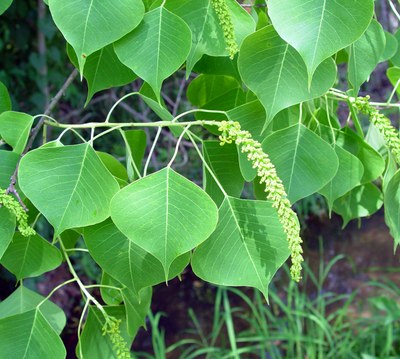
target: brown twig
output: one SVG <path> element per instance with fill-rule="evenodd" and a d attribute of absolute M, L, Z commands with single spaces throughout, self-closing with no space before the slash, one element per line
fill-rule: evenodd
<path fill-rule="evenodd" d="M 56 95 L 51 101 L 44 113 L 44 116 L 40 118 L 40 119 L 36 125 L 31 131 L 29 140 L 17 163 L 15 170 L 13 174 L 10 179 L 10 184 L 6 190 L 6 194 L 12 194 L 16 197 L 18 201 L 25 211 L 27 211 L 27 208 L 20 197 L 19 193 L 15 186 L 17 182 L 18 171 L 21 159 L 24 157 L 31 148 L 36 138 L 45 122 L 46 116 L 50 115 L 64 94 L 66 90 L 71 84 L 76 77 L 79 72 L 75 69 L 74 69 Z"/>

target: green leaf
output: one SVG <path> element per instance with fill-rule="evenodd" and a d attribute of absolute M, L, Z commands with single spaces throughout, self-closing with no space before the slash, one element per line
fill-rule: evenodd
<path fill-rule="evenodd" d="M 27 312 L 37 308 L 37 306 L 46 298 L 23 286 L 19 286 L 12 294 L 0 303 L 0 319 L 2 319 Z M 47 300 L 42 304 L 40 306 L 40 310 L 42 314 L 57 334 L 61 334 L 62 331 L 66 324 L 66 318 L 64 312 L 55 304 L 49 300 Z"/>
<path fill-rule="evenodd" d="M 192 43 L 190 52 L 187 61 L 187 77 L 197 62 L 201 59 L 203 55 L 218 56 L 228 56 L 224 35 L 217 15 L 215 11 L 211 0 L 168 0 L 166 3 L 166 8 L 180 17 L 187 23 L 192 33 Z M 235 36 L 239 46 L 245 37 L 250 34 L 255 30 L 255 25 L 254 21 L 244 9 L 234 0 L 226 0 L 230 11 L 235 31 Z"/>
<path fill-rule="evenodd" d="M 386 31 L 384 31 L 385 33 L 386 43 L 384 51 L 381 57 L 379 62 L 383 62 L 391 59 L 396 53 L 398 49 L 398 42 L 395 36 L 390 33 Z"/>
<path fill-rule="evenodd" d="M 270 0 L 268 4 L 268 11 L 273 25 L 281 37 L 298 51 L 306 64 L 310 80 L 320 63 L 342 49 L 348 46 L 360 38 L 369 25 L 373 15 L 374 9 L 374 0 L 341 0 L 337 1 L 323 0 L 313 0 L 309 1 L 295 0 Z"/>
<path fill-rule="evenodd" d="M 14 0 L 2 0 L 0 4 L 0 15 L 2 15 L 11 5 L 13 1 Z M 1 99 L 1 95 L 0 97 Z"/>
<path fill-rule="evenodd" d="M 241 147 L 237 146 L 237 150 L 238 154 L 240 171 L 242 175 L 246 182 L 250 182 L 254 180 L 254 179 L 257 175 L 257 169 L 253 167 L 252 162 L 248 160 L 247 154 L 243 153 L 240 148 Z"/>
<path fill-rule="evenodd" d="M 384 193 L 385 220 L 390 230 L 390 232 L 394 239 L 395 247 L 399 246 L 400 240 L 400 170 L 398 170 L 388 183 Z"/>
<path fill-rule="evenodd" d="M 398 46 L 397 51 L 391 58 L 390 61 L 394 66 L 400 66 L 400 46 Z M 398 29 L 394 35 L 395 39 L 396 39 L 398 44 L 400 44 L 400 29 Z"/>
<path fill-rule="evenodd" d="M 276 209 L 272 208 L 271 201 L 257 201 L 243 200 L 227 197 L 219 209 L 219 220 L 216 230 L 207 241 L 202 244 L 195 250 L 192 260 L 192 266 L 194 273 L 202 279 L 215 284 L 229 286 L 249 286 L 257 288 L 267 297 L 268 293 L 268 285 L 276 272 L 288 258 L 289 252 L 286 236 L 279 221 Z"/>
<path fill-rule="evenodd" d="M 113 199 L 111 205 L 111 215 L 114 222 L 117 226 L 128 238 L 158 259 L 161 263 L 165 272 L 165 276 L 167 280 L 172 262 L 181 255 L 191 250 L 208 238 L 215 228 L 218 216 L 217 207 L 209 196 L 197 186 L 168 167 L 135 182 L 120 191 Z"/>
<path fill-rule="evenodd" d="M 144 18 L 140 25 L 133 31 L 115 44 L 115 51 L 121 62 L 130 68 L 153 88 L 159 102 L 160 100 L 160 92 L 163 81 L 177 70 L 185 61 L 190 50 L 191 44 L 191 32 L 189 28 L 183 20 L 163 7 L 159 7 L 145 14 Z"/>
<path fill-rule="evenodd" d="M 92 256 L 102 269 L 118 281 L 137 294 L 144 288 L 156 285 L 165 281 L 164 271 L 160 262 L 150 254 L 134 243 L 121 233 L 110 219 L 100 224 L 84 229 L 84 236 L 85 242 Z M 190 257 L 187 253 L 173 261 L 168 278 L 171 279 L 182 272 L 189 262 Z"/>
<path fill-rule="evenodd" d="M 201 108 L 210 110 L 227 111 L 242 105 L 246 102 L 246 95 L 240 83 L 238 83 L 236 79 L 226 76 L 210 75 L 201 75 L 191 82 L 188 88 L 187 95 L 192 104 Z M 206 113 L 198 112 L 195 116 L 197 120 L 226 120 L 226 114 Z"/>
<path fill-rule="evenodd" d="M 349 53 L 350 51 L 348 70 L 348 77 L 349 81 L 353 87 L 353 95 L 357 95 L 362 84 L 368 79 L 372 72 L 380 61 L 382 55 L 385 49 L 386 39 L 384 31 L 381 25 L 376 20 L 372 20 L 368 28 L 362 36 L 354 43 L 350 47 Z"/>
<path fill-rule="evenodd" d="M 25 194 L 47 219 L 55 229 L 55 237 L 67 229 L 87 226 L 101 222 L 110 215 L 109 206 L 111 199 L 119 189 L 119 185 L 103 164 L 93 149 L 88 143 L 79 145 L 67 146 L 56 148 L 40 148 L 29 153 L 21 160 L 19 172 L 19 182 L 22 189 Z"/>
<path fill-rule="evenodd" d="M 342 197 L 335 201 L 333 207 L 333 211 L 342 216 L 343 220 L 343 227 L 345 227 L 350 220 L 358 218 L 370 216 L 379 210 L 383 204 L 383 198 L 382 193 L 376 186 L 371 183 L 366 184 L 355 188 Z"/>
<path fill-rule="evenodd" d="M 66 351 L 60 338 L 47 320 L 42 312 L 42 308 L 37 308 L 32 310 L 5 318 L 0 319 L 0 352 L 3 358 L 28 358 L 55 359 L 64 359 L 66 356 Z"/>
<path fill-rule="evenodd" d="M 16 276 L 17 280 L 26 278 L 39 276 L 58 267 L 62 261 L 62 257 L 60 251 L 55 246 L 51 244 L 39 235 L 35 235 L 28 237 L 24 237 L 17 232 L 0 261 L 3 266 Z"/>
<path fill-rule="evenodd" d="M 321 64 L 316 71 L 309 91 L 306 65 L 298 53 L 280 38 L 272 26 L 267 26 L 247 37 L 243 43 L 239 56 L 238 64 L 240 73 L 244 82 L 257 96 L 264 106 L 267 114 L 267 125 L 279 111 L 291 106 L 323 95 L 333 86 L 336 78 L 336 66 L 331 58 Z"/>
<path fill-rule="evenodd" d="M 11 100 L 7 89 L 3 83 L 1 81 L 0 83 L 0 114 L 3 112 L 7 111 L 11 111 L 12 107 Z M 1 12 L 1 4 L 0 6 L 0 14 Z"/>
<path fill-rule="evenodd" d="M 88 85 L 88 95 L 85 104 L 86 107 L 94 95 L 96 93 L 103 90 L 128 84 L 135 80 L 136 76 L 130 69 L 120 62 L 116 54 L 115 53 L 113 45 L 111 44 L 94 53 L 87 58 L 83 72 L 83 76 L 86 80 Z M 66 50 L 71 61 L 76 68 L 79 68 L 78 60 L 74 50 L 69 44 Z"/>
<path fill-rule="evenodd" d="M 76 354 L 79 359 L 89 359 L 93 358 L 100 359 L 115 359 L 119 358 L 109 335 L 103 335 L 103 327 L 105 323 L 105 318 L 98 308 L 90 306 L 86 322 L 76 349 Z M 121 320 L 120 328 L 122 337 L 130 348 L 132 341 L 132 337 L 128 335 L 127 330 L 126 315 L 124 306 L 111 306 L 109 307 L 103 307 L 108 315 L 113 317 L 118 320 Z"/>
<path fill-rule="evenodd" d="M 396 90 L 397 96 L 400 96 L 400 68 L 398 67 L 392 67 L 387 69 L 387 76 L 393 87 L 396 87 L 397 86 Z"/>
<path fill-rule="evenodd" d="M 266 123 L 266 113 L 264 107 L 259 100 L 252 101 L 227 111 L 227 115 L 232 121 L 236 121 L 240 123 L 242 129 L 249 131 L 253 136 L 256 140 L 261 134 L 264 127 Z"/>
<path fill-rule="evenodd" d="M 226 144 L 222 147 L 219 141 L 203 141 L 203 149 L 205 160 L 210 167 L 227 194 L 233 197 L 240 197 L 244 186 L 244 180 L 241 174 L 236 145 L 232 144 Z M 206 191 L 218 206 L 222 203 L 225 197 L 217 184 L 207 169 L 204 167 L 204 177 L 205 189 Z"/>
<path fill-rule="evenodd" d="M 193 105 L 199 107 L 203 107 L 207 104 L 217 99 L 223 99 L 229 93 L 236 90 L 240 89 L 241 85 L 235 78 L 227 76 L 213 75 L 206 75 L 202 74 L 193 80 L 189 85 L 187 91 L 187 97 L 192 104 Z"/>
<path fill-rule="evenodd" d="M 152 288 L 150 287 L 142 290 L 139 297 L 134 293 L 128 289 L 123 289 L 123 296 L 127 317 L 127 321 L 128 333 L 130 336 L 135 337 L 140 327 L 146 327 L 145 319 L 150 309 L 152 294 Z"/>
<path fill-rule="evenodd" d="M 338 158 L 331 146 L 310 130 L 300 123 L 282 130 L 276 131 L 266 138 L 262 144 L 264 151 L 270 156 L 272 163 L 276 166 L 277 174 L 282 180 L 291 203 L 295 203 L 299 199 L 304 198 L 318 191 L 331 181 L 337 172 L 339 164 Z"/>
<path fill-rule="evenodd" d="M 3 256 L 10 243 L 12 240 L 15 230 L 16 224 L 16 220 L 15 216 L 8 211 L 5 207 L 0 207 L 0 261 Z"/>
<path fill-rule="evenodd" d="M 19 155 L 13 152 L 9 151 L 0 150 L 0 188 L 7 189 L 10 183 L 10 179 L 13 174 L 15 170 L 20 157 Z"/>
<path fill-rule="evenodd" d="M 141 88 L 140 89 L 140 95 L 143 100 L 154 112 L 161 120 L 166 121 L 172 121 L 174 117 L 173 116 L 165 107 L 163 100 L 159 103 L 156 95 L 150 85 L 145 82 Z"/>
<path fill-rule="evenodd" d="M 241 82 L 240 74 L 239 74 L 237 66 L 237 56 L 233 61 L 228 57 L 212 57 L 205 54 L 201 59 L 195 66 L 193 70 L 194 72 L 199 74 L 214 75 L 220 75 L 225 76 L 232 77 Z M 187 68 L 188 71 L 188 65 Z"/>
<path fill-rule="evenodd" d="M 90 55 L 123 37 L 137 27 L 143 18 L 144 12 L 144 6 L 142 0 L 121 0 L 116 4 L 110 0 L 73 0 L 66 2 L 63 0 L 51 0 L 49 4 L 51 14 L 56 25 L 60 30 L 67 41 L 73 47 L 78 58 L 79 68 L 80 73 L 83 75 L 84 66 L 87 59 Z"/>
<path fill-rule="evenodd" d="M 362 163 L 364 168 L 364 172 L 363 176 L 361 180 L 361 185 L 372 181 L 378 178 L 383 172 L 385 168 L 385 162 L 380 154 L 376 151 L 366 142 L 351 130 L 346 128 L 339 132 L 336 140 L 336 144 L 351 153 L 359 159 Z"/>
<path fill-rule="evenodd" d="M 101 296 L 104 302 L 108 305 L 119 305 L 123 302 L 122 291 L 116 289 L 104 287 L 100 287 L 100 290 Z M 111 286 L 122 289 L 123 285 L 111 276 L 105 272 L 103 270 L 101 281 L 101 285 L 110 286 Z"/>
<path fill-rule="evenodd" d="M 0 136 L 12 147 L 14 152 L 20 154 L 24 151 L 29 137 L 30 132 L 33 122 L 33 117 L 24 113 L 9 111 L 7 111 L 0 114 Z"/>
<path fill-rule="evenodd" d="M 101 152 L 97 151 L 96 153 L 101 160 L 104 165 L 108 170 L 120 184 L 124 186 L 127 185 L 128 177 L 127 171 L 125 167 L 113 156 L 105 152 Z"/>
<path fill-rule="evenodd" d="M 145 130 L 128 130 L 123 132 L 128 146 L 126 149 L 127 155 L 127 161 L 130 159 L 135 165 L 140 172 L 142 168 L 142 163 L 145 153 L 147 145 L 147 136 Z M 133 169 L 132 163 L 127 163 L 128 168 L 129 178 L 132 179 L 136 179 L 139 177 Z"/>
<path fill-rule="evenodd" d="M 81 236 L 81 235 L 78 231 L 72 230 L 65 230 L 60 236 L 63 244 L 66 249 L 71 249 L 75 248 L 76 245 Z"/>
<path fill-rule="evenodd" d="M 360 160 L 349 152 L 338 146 L 333 146 L 339 161 L 339 165 L 338 170 L 334 178 L 324 187 L 319 191 L 327 200 L 330 210 L 335 200 L 344 195 L 359 184 L 364 172 L 364 168 Z"/>

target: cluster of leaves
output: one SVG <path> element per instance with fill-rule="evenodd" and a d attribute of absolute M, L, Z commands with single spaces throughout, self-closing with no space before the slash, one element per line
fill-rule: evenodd
<path fill-rule="evenodd" d="M 343 217 L 344 222 L 373 214 L 385 203 L 386 218 L 396 243 L 400 242 L 400 175 L 396 161 L 398 133 L 375 108 L 400 106 L 392 103 L 380 104 L 356 98 L 360 88 L 379 62 L 391 60 L 396 64 L 398 53 L 396 37 L 386 32 L 374 18 L 374 0 L 333 1 L 261 0 L 249 13 L 235 0 L 121 0 L 116 3 L 109 1 L 47 0 L 55 24 L 66 40 L 68 57 L 88 84 L 87 104 L 100 90 L 128 84 L 138 77 L 145 82 L 140 91 L 126 95 L 113 106 L 103 123 L 61 124 L 47 114 L 34 116 L 13 111 L 7 88 L 0 84 L 0 136 L 5 147 L 0 152 L 0 186 L 9 196 L 17 195 L 21 205 L 29 208 L 28 221 L 34 227 L 39 218 L 45 218 L 55 231 L 51 243 L 39 234 L 15 232 L 16 218 L 5 206 L 0 208 L 0 263 L 15 275 L 21 286 L 0 305 L 0 353 L 16 357 L 64 358 L 65 350 L 59 335 L 66 321 L 62 311 L 47 299 L 23 287 L 22 279 L 41 275 L 66 263 L 73 277 L 53 290 L 73 282 L 79 285 L 85 302 L 78 330 L 79 341 L 76 352 L 79 358 L 129 357 L 128 348 L 140 326 L 144 325 L 151 299 L 151 287 L 177 277 L 190 263 L 195 274 L 208 282 L 228 286 L 253 286 L 268 297 L 268 285 L 276 272 L 295 250 L 295 258 L 300 259 L 299 237 L 294 248 L 287 238 L 298 226 L 289 205 L 315 193 L 323 194 L 330 209 Z M 188 77 L 194 72 L 199 75 L 188 85 L 187 97 L 196 109 L 174 116 L 165 108 L 160 92 L 164 80 L 183 67 Z M 183 139 L 192 143 L 204 165 L 203 189 L 177 173 L 173 165 Z M 153 123 L 119 122 L 112 113 L 118 104 L 130 96 L 140 96 L 161 120 Z M 177 138 L 176 153 L 164 169 L 148 174 L 149 162 L 163 128 Z M 86 286 L 77 275 L 70 257 L 76 250 L 89 254 L 103 271 L 102 283 Z M 94 150 L 96 141 L 114 131 L 119 134 L 126 149 L 124 165 L 110 154 Z M 63 129 L 58 137 L 29 152 L 32 139 L 43 126 L 45 135 L 48 128 Z M 348 63 L 348 93 L 333 89 L 337 79 L 337 62 Z M 246 135 L 243 149 L 236 134 L 218 139 L 220 121 Z M 157 136 L 145 160 L 147 138 L 141 127 L 158 127 Z M 339 101 L 349 104 L 349 119 L 343 127 L 336 116 Z M 357 110 L 374 115 L 366 137 L 358 117 Z M 203 126 L 217 137 L 204 141 L 190 130 L 195 126 Z M 76 134 L 82 143 L 75 145 L 63 145 L 62 138 L 67 132 Z M 253 183 L 255 200 L 241 198 L 245 182 Z M 393 67 L 387 76 L 399 86 L 400 70 Z M 91 294 L 92 288 L 100 288 L 102 302 Z M 82 236 L 86 248 L 76 248 L 77 240 Z M 91 137 L 86 139 L 79 131 L 90 129 Z M 185 123 L 181 118 L 194 113 Z"/>

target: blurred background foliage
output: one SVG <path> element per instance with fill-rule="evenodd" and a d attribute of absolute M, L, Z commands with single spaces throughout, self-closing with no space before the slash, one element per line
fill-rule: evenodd
<path fill-rule="evenodd" d="M 148 323 L 148 331 L 141 330 L 134 344 L 134 348 L 137 358 L 347 358 L 400 358 L 400 280 L 399 255 L 393 256 L 393 243 L 380 213 L 372 219 L 351 224 L 343 231 L 339 217 L 329 219 L 324 199 L 319 196 L 312 196 L 301 201 L 297 206 L 304 230 L 307 263 L 305 280 L 298 286 L 290 282 L 284 270 L 277 276 L 271 289 L 269 306 L 257 291 L 218 288 L 201 282 L 187 269 L 181 280 L 173 280 L 168 287 L 160 286 L 154 290 L 152 310 Z M 66 53 L 65 41 L 54 25 L 46 5 L 40 0 L 14 0 L 13 4 L 0 19 L 0 79 L 10 91 L 14 110 L 35 114 L 42 113 L 73 69 Z M 60 122 L 77 123 L 103 120 L 114 103 L 126 93 L 139 90 L 142 84 L 139 79 L 126 87 L 104 91 L 96 95 L 88 105 L 84 107 L 87 90 L 85 82 L 75 81 L 62 98 L 54 114 Z M 63 334 L 63 339 L 69 349 L 69 357 L 73 358 L 76 339 L 73 334 L 78 324 L 80 300 L 79 290 L 73 286 L 67 286 L 55 294 L 53 300 L 65 309 L 69 322 Z M 162 96 L 166 106 L 173 115 L 191 108 L 185 94 L 192 77 L 186 80 L 184 71 L 180 71 L 167 80 L 163 87 Z M 119 121 L 153 121 L 158 119 L 142 100 L 136 97 L 120 105 L 115 113 Z M 377 101 L 386 101 L 393 88 L 386 77 L 387 64 L 380 64 L 367 84 L 362 87 L 361 93 L 370 95 Z M 182 150 L 176 162 L 178 171 L 200 184 L 202 176 L 200 161 L 189 143 L 183 142 Z M 177 139 L 164 129 L 157 148 L 151 160 L 152 170 L 160 169 L 169 161 Z M 64 268 L 47 274 L 41 278 L 27 281 L 26 285 L 46 295 L 56 285 L 68 278 L 68 271 Z M 74 258 L 78 274 L 88 282 L 100 281 L 101 271 L 86 253 L 78 253 Z M 390 1 L 376 1 L 376 15 L 386 31 L 394 33 L 398 27 L 398 22 L 392 11 Z M 111 153 L 123 163 L 126 150 L 117 135 L 104 136 L 98 149 Z M 8 296 L 14 289 L 16 279 L 0 266 L 0 300 Z M 345 64 L 341 64 L 343 76 L 339 80 L 339 86 L 345 86 Z M 147 130 L 148 146 L 155 137 L 154 130 Z M 71 136 L 62 139 L 67 143 L 74 143 L 77 139 Z M 50 229 L 44 221 L 39 229 L 44 233 Z M 52 138 L 57 134 L 49 132 L 47 137 Z M 398 118 L 398 113 L 393 111 L 392 116 Z M 245 193 L 252 193 L 250 187 Z"/>

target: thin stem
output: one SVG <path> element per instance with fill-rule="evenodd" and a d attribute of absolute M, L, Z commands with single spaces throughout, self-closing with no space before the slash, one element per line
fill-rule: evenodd
<path fill-rule="evenodd" d="M 400 21 L 400 15 L 395 6 L 392 2 L 391 0 L 388 0 L 390 6 L 393 12 L 399 21 Z"/>
<path fill-rule="evenodd" d="M 93 284 L 95 285 L 87 285 L 86 287 L 87 289 L 96 288 L 104 288 L 116 290 L 120 291 L 122 294 L 122 289 L 114 286 L 98 284 Z"/>
<path fill-rule="evenodd" d="M 115 130 L 122 130 L 120 129 L 124 126 L 118 126 L 120 127 L 116 126 L 118 127 L 114 127 L 102 132 L 99 134 L 95 136 L 94 135 L 93 141 L 95 141 L 101 137 L 109 133 L 114 131 Z"/>
<path fill-rule="evenodd" d="M 109 123 L 110 118 L 113 112 L 118 105 L 127 98 L 136 95 L 140 95 L 140 93 L 138 92 L 133 92 L 124 96 L 115 103 L 110 110 L 106 118 L 105 123 Z"/>
<path fill-rule="evenodd" d="M 88 301 L 88 302 L 92 302 L 99 310 L 103 315 L 106 321 L 110 320 L 108 315 L 101 304 L 90 294 L 86 288 L 86 287 L 82 282 L 76 272 L 69 258 L 68 253 L 63 243 L 61 238 L 59 238 L 60 247 L 63 253 L 71 274 L 79 286 L 81 290 L 84 294 Z"/>
<path fill-rule="evenodd" d="M 81 124 L 74 124 L 76 125 L 56 123 L 50 121 L 46 121 L 46 125 L 58 128 L 69 128 L 80 129 L 103 128 L 112 128 L 117 129 L 127 127 L 184 127 L 190 124 L 190 125 L 197 126 L 195 125 L 203 126 L 207 125 L 212 126 L 218 125 L 220 123 L 218 121 L 210 120 L 205 120 L 182 122 L 175 122 L 175 120 L 170 121 L 159 121 L 148 123 L 135 123 L 131 122 L 125 123 L 114 123 L 96 122 Z"/>
<path fill-rule="evenodd" d="M 172 121 L 172 122 L 176 122 L 181 118 L 187 116 L 188 114 L 200 112 L 201 113 L 208 113 L 219 114 L 223 114 L 228 117 L 226 111 L 213 110 L 199 109 L 191 109 L 193 110 L 189 110 L 175 117 Z"/>
<path fill-rule="evenodd" d="M 73 248 L 69 249 L 65 249 L 66 252 L 84 252 L 89 253 L 89 250 L 88 249 L 80 248 Z"/>
<path fill-rule="evenodd" d="M 390 104 L 400 84 L 400 78 L 396 83 L 396 84 L 387 102 L 386 103 L 386 104 Z"/>
<path fill-rule="evenodd" d="M 81 316 L 79 322 L 77 330 L 78 340 L 79 350 L 80 354 L 80 358 L 83 358 L 82 346 L 81 345 L 80 338 L 82 329 L 83 321 L 85 314 L 88 309 L 90 302 L 91 301 L 87 300 L 83 308 Z"/>
<path fill-rule="evenodd" d="M 190 132 L 188 132 L 188 136 L 192 143 L 193 143 L 194 147 L 203 163 L 205 167 L 208 171 L 214 180 L 217 184 L 224 196 L 224 197 L 228 197 L 228 195 L 220 183 L 213 171 L 207 163 L 205 159 L 195 141 Z"/>
<path fill-rule="evenodd" d="M 357 132 L 361 138 L 364 138 L 364 133 L 360 122 L 356 111 L 353 105 L 353 102 L 348 97 L 347 101 L 350 113 Z"/>
<path fill-rule="evenodd" d="M 180 145 L 183 138 L 186 132 L 190 129 L 190 125 L 189 125 L 185 127 L 185 128 L 182 132 L 177 141 L 175 151 L 170 161 L 167 166 L 167 167 L 171 167 L 172 164 L 175 160 L 179 151 Z"/>
<path fill-rule="evenodd" d="M 48 301 L 53 294 L 58 290 L 66 285 L 67 285 L 76 281 L 74 278 L 66 281 L 55 287 L 47 296 L 47 297 L 42 300 L 36 307 L 37 308 L 38 308 L 47 301 Z"/>
<path fill-rule="evenodd" d="M 331 118 L 329 110 L 328 100 L 326 94 L 325 96 L 325 104 L 327 115 L 328 122 L 330 126 L 332 137 L 333 143 L 335 147 L 336 145 L 336 138 L 335 134 L 331 120 Z"/>
<path fill-rule="evenodd" d="M 161 134 L 162 129 L 160 126 L 157 131 L 156 135 L 151 148 L 144 167 L 143 177 L 145 177 L 147 175 L 147 171 L 152 157 L 155 150 L 155 148 Z"/>
<path fill-rule="evenodd" d="M 341 101 L 345 101 L 347 102 L 348 100 L 352 103 L 356 101 L 356 98 L 354 97 L 349 96 L 344 93 L 338 92 L 338 90 L 332 91 L 335 89 L 332 89 L 328 91 L 327 95 L 331 98 Z M 400 108 L 400 103 L 390 103 L 374 102 L 370 102 L 370 106 L 371 105 L 375 107 L 390 108 Z"/>

